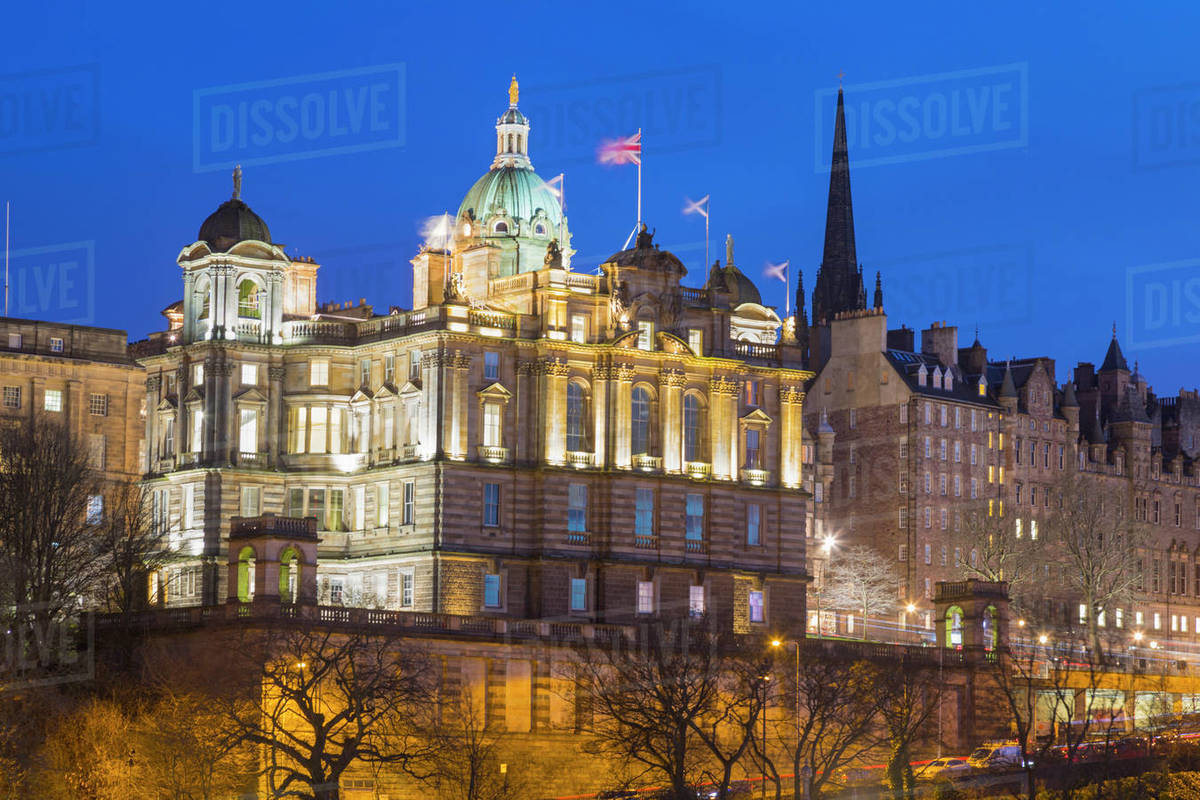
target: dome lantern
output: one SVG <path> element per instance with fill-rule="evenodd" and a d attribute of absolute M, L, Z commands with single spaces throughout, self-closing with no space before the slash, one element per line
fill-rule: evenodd
<path fill-rule="evenodd" d="M 516 167 L 526 169 L 532 169 L 528 154 L 528 145 L 529 123 L 517 106 L 519 87 L 514 73 L 509 88 L 509 107 L 496 123 L 497 138 L 496 155 L 492 165 L 493 169 L 500 167 Z"/>

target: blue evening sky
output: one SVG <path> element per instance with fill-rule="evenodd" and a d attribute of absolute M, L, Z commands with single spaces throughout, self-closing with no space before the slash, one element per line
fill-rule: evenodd
<path fill-rule="evenodd" d="M 1123 347 L 1161 394 L 1200 384 L 1200 236 L 1195 189 L 1200 172 L 1200 7 L 1188 2 L 946 5 L 934 10 L 898 3 L 392 3 L 214 2 L 199 4 L 26 3 L 6 9 L 0 67 L 0 198 L 13 201 L 11 314 L 125 328 L 134 340 L 164 325 L 157 313 L 183 293 L 175 257 L 230 190 L 229 163 L 244 163 L 244 199 L 268 221 L 275 240 L 320 262 L 319 299 L 410 306 L 411 258 L 419 247 L 421 219 L 455 209 L 472 182 L 488 168 L 511 72 L 521 80 L 521 107 L 532 120 L 531 157 L 543 178 L 566 172 L 567 204 L 579 269 L 589 269 L 622 244 L 634 221 L 635 169 L 599 167 L 593 153 L 602 139 L 645 129 L 644 216 L 661 243 L 684 257 L 692 286 L 704 282 L 703 221 L 680 214 L 685 197 L 712 196 L 712 257 L 723 257 L 725 233 L 735 235 L 737 262 L 783 313 L 784 285 L 759 277 L 766 262 L 789 259 L 811 293 L 821 254 L 836 73 L 845 70 L 858 255 L 870 280 L 881 269 L 890 324 L 924 328 L 935 319 L 958 325 L 961 345 L 969 344 L 977 324 L 992 357 L 1047 355 L 1056 358 L 1060 383 L 1077 360 L 1101 361 L 1115 319 Z"/>

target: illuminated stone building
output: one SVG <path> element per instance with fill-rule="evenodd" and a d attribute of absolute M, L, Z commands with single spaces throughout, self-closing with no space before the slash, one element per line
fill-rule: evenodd
<path fill-rule="evenodd" d="M 779 342 L 782 322 L 735 263 L 732 238 L 700 288 L 680 285 L 688 270 L 643 227 L 632 247 L 610 256 L 595 275 L 571 271 L 571 232 L 558 200 L 530 164 L 530 123 L 518 109 L 515 79 L 508 107 L 496 125 L 496 151 L 490 170 L 471 187 L 445 233 L 415 256 L 413 308 L 377 315 L 369 305 L 316 304 L 319 264 L 286 254 L 266 225 L 240 198 L 240 183 L 179 255 L 184 300 L 168 309 L 169 328 L 139 346 L 147 387 L 148 478 L 158 520 L 183 558 L 163 573 L 159 599 L 170 604 L 211 604 L 250 599 L 252 581 L 229 581 L 225 571 L 231 518 L 272 514 L 316 518 L 320 542 L 317 592 L 321 603 L 457 613 L 628 622 L 643 616 L 711 614 L 726 627 L 784 629 L 802 624 L 806 581 L 802 436 L 805 373 L 799 345 Z"/>

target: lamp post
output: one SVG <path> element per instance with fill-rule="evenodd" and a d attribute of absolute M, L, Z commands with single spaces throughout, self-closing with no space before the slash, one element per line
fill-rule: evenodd
<path fill-rule="evenodd" d="M 800 639 L 793 640 L 795 659 L 794 663 L 795 671 L 793 720 L 795 729 L 795 734 L 798 744 L 799 734 L 800 700 L 799 695 L 800 669 Z M 778 638 L 771 641 L 772 648 L 779 648 L 784 645 L 784 641 Z M 806 775 L 804 786 L 805 797 L 809 794 L 808 778 Z M 765 750 L 765 734 L 764 736 L 764 754 Z M 764 793 L 765 791 L 765 779 L 764 781 Z"/>

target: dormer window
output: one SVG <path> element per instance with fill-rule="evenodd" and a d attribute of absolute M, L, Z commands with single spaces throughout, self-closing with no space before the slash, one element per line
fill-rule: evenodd
<path fill-rule="evenodd" d="M 503 221 L 498 221 L 500 222 L 496 222 L 493 229 L 495 233 L 508 233 L 509 229 L 507 223 Z"/>
<path fill-rule="evenodd" d="M 953 391 L 953 375 L 951 370 L 947 369 L 943 377 L 943 389 L 947 391 Z"/>
<path fill-rule="evenodd" d="M 922 364 L 919 369 L 917 374 L 919 386 L 926 386 L 928 373 L 926 368 L 924 364 Z"/>
<path fill-rule="evenodd" d="M 977 387 L 977 392 L 978 396 L 983 397 L 986 395 L 986 383 L 985 378 L 981 377 L 978 382 Z"/>
<path fill-rule="evenodd" d="M 941 388 L 942 380 L 942 375 L 940 367 L 935 367 L 932 374 L 932 386 L 935 388 Z"/>

